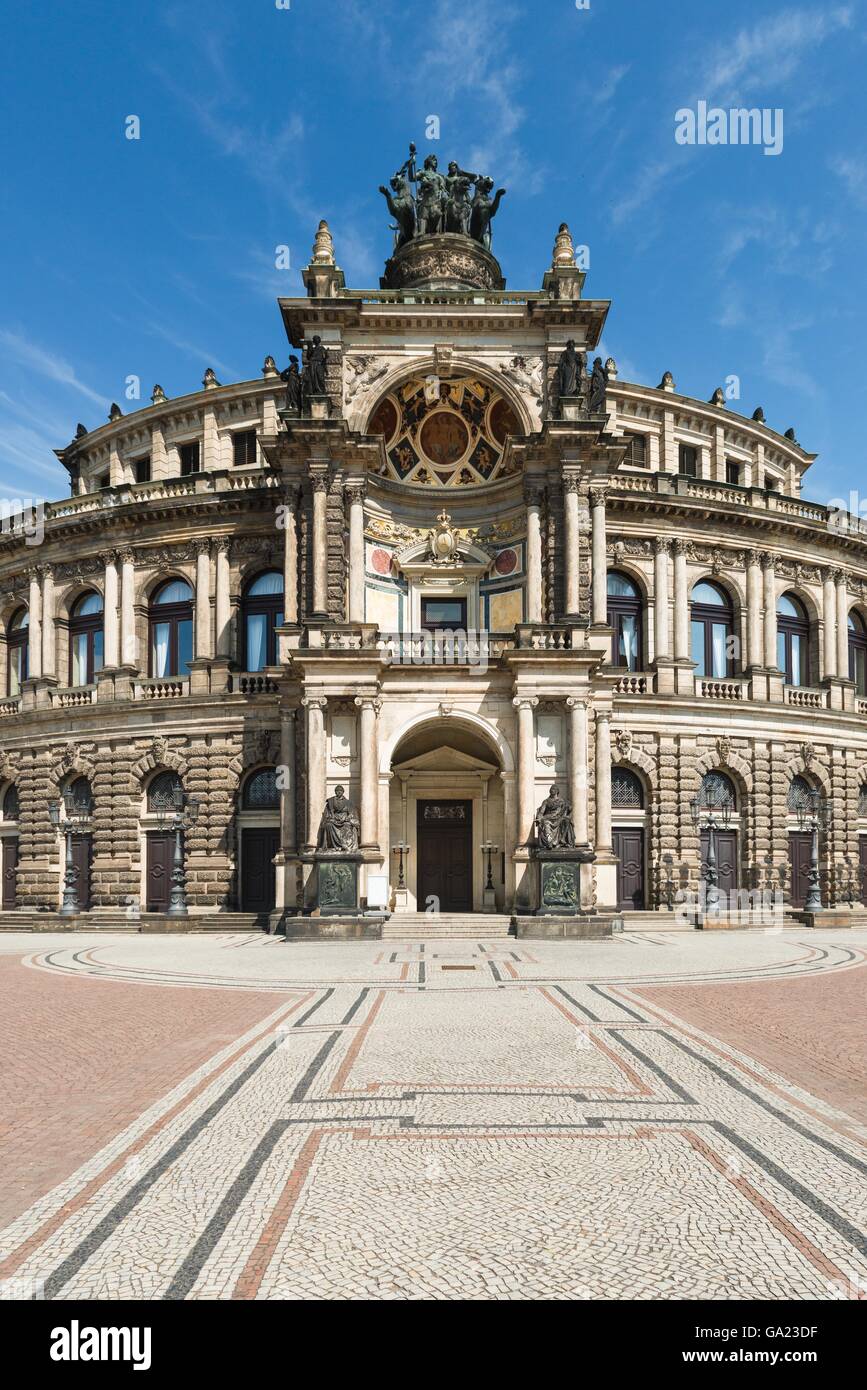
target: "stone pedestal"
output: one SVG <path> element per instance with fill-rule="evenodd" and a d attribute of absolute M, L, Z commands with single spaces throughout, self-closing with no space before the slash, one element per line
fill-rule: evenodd
<path fill-rule="evenodd" d="M 359 866 L 362 861 L 361 854 L 350 854 L 330 853 L 323 851 L 314 856 L 314 871 L 307 882 L 309 910 L 324 915 L 351 915 L 359 912 Z"/>
<path fill-rule="evenodd" d="M 311 395 L 305 397 L 305 403 L 309 410 L 310 418 L 314 420 L 325 420 L 329 418 L 330 412 L 330 398 L 326 395 Z"/>
<path fill-rule="evenodd" d="M 539 882 L 537 916 L 567 916 L 580 914 L 582 910 L 582 866 L 591 863 L 595 857 L 592 847 L 588 845 L 564 850 L 536 850 L 535 855 L 539 870 Z"/>
<path fill-rule="evenodd" d="M 564 421 L 578 421 L 587 419 L 587 398 L 582 396 L 560 397 L 558 402 L 560 419 Z"/>
<path fill-rule="evenodd" d="M 804 928 L 815 929 L 844 928 L 861 927 L 867 925 L 867 910 L 859 905 L 852 908 L 845 907 L 837 908 L 824 908 L 817 911 L 799 910 L 789 909 L 789 916 L 797 920 Z"/>

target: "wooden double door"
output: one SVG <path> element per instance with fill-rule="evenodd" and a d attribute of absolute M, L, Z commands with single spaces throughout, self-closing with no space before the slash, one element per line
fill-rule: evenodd
<path fill-rule="evenodd" d="M 91 905 L 91 890 L 93 846 L 92 836 L 88 834 L 74 834 L 72 838 L 72 862 L 77 871 L 76 878 L 76 891 L 79 911 L 88 911 Z"/>
<path fill-rule="evenodd" d="M 17 905 L 17 876 L 18 854 L 18 835 L 7 835 L 2 838 L 2 851 L 0 851 L 0 873 L 2 873 L 2 907 L 4 911 L 14 910 Z"/>
<path fill-rule="evenodd" d="M 425 911 L 431 898 L 435 899 L 439 912 L 470 912 L 473 904 L 472 865 L 472 802 L 446 799 L 419 800 L 417 808 L 417 905 L 420 912 Z"/>
<path fill-rule="evenodd" d="M 790 893 L 791 907 L 802 910 L 806 902 L 809 886 L 809 874 L 812 845 L 812 835 L 810 831 L 804 832 L 789 832 L 789 856 L 791 889 Z"/>
<path fill-rule="evenodd" d="M 276 872 L 273 860 L 280 847 L 280 827 L 245 827 L 241 834 L 241 862 L 240 907 L 243 912 L 262 914 L 270 913 L 276 905 Z"/>
<path fill-rule="evenodd" d="M 716 863 L 717 885 L 720 895 L 730 895 L 739 888 L 737 831 L 717 829 L 714 833 L 714 847 Z M 709 844 L 708 832 L 702 831 L 700 839 L 701 872 L 703 879 L 706 872 Z"/>
<path fill-rule="evenodd" d="M 645 877 L 644 830 L 639 827 L 614 828 L 612 834 L 613 852 L 617 858 L 617 906 L 620 911 L 644 910 L 646 904 L 645 893 Z"/>
<path fill-rule="evenodd" d="M 169 906 L 171 889 L 171 877 L 174 859 L 174 837 L 173 833 L 153 831 L 147 833 L 146 852 L 145 900 L 145 912 L 166 912 Z"/>

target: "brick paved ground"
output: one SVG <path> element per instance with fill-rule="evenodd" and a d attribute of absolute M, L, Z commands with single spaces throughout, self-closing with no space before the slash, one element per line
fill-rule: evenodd
<path fill-rule="evenodd" d="M 415 943 L 289 944 L 267 937 L 126 937 L 92 935 L 0 938 L 0 1001 L 7 1058 L 2 1074 L 5 1229 L 0 1235 L 0 1273 L 6 1298 L 38 1286 L 50 1297 L 272 1298 L 835 1298 L 867 1291 L 862 1000 L 867 979 L 867 933 L 632 934 L 606 943 Z"/>

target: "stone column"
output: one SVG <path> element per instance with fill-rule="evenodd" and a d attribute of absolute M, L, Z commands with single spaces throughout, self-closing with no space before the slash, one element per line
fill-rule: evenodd
<path fill-rule="evenodd" d="M 674 540 L 674 658 L 678 661 L 685 661 L 690 659 L 690 646 L 689 639 L 690 631 L 689 598 L 687 578 L 687 543 L 681 537 Z"/>
<path fill-rule="evenodd" d="M 526 847 L 533 838 L 535 811 L 535 743 L 534 710 L 538 703 L 537 697 L 517 697 L 512 701 L 517 713 L 518 776 L 518 809 L 517 848 Z"/>
<path fill-rule="evenodd" d="M 563 480 L 564 494 L 565 540 L 565 600 L 566 614 L 571 617 L 577 617 L 580 609 L 580 547 L 578 490 L 579 486 L 579 475 L 573 472 L 564 472 Z"/>
<path fill-rule="evenodd" d="M 835 574 L 837 609 L 836 615 L 837 633 L 837 674 L 840 679 L 849 679 L 849 659 L 848 594 L 846 573 L 842 570 L 836 570 Z"/>
<path fill-rule="evenodd" d="M 542 557 L 540 511 L 542 491 L 538 484 L 526 483 L 524 489 L 524 498 L 527 510 L 527 622 L 542 622 Z"/>
<path fill-rule="evenodd" d="M 137 647 L 135 629 L 134 594 L 135 586 L 135 571 L 134 554 L 130 549 L 121 553 L 121 666 L 137 667 Z"/>
<path fill-rule="evenodd" d="M 589 842 L 587 744 L 587 715 L 588 703 L 585 699 L 570 697 L 565 701 L 570 713 L 569 760 L 570 800 L 572 806 L 576 843 L 580 844 Z"/>
<path fill-rule="evenodd" d="M 296 825 L 296 710 L 281 708 L 280 714 L 281 724 L 280 757 L 282 773 L 280 796 L 281 826 L 281 847 L 285 855 L 295 853 L 297 836 Z"/>
<path fill-rule="evenodd" d="M 328 703 L 326 698 L 308 697 L 301 700 L 306 712 L 307 811 L 307 849 L 315 849 L 326 796 L 325 712 Z"/>
<path fill-rule="evenodd" d="M 44 676 L 54 678 L 56 673 L 55 591 L 53 566 L 46 564 L 43 568 L 42 583 L 42 670 Z"/>
<path fill-rule="evenodd" d="M 298 567 L 297 512 L 298 490 L 295 484 L 290 484 L 286 490 L 284 505 L 284 615 L 286 624 L 298 624 Z"/>
<path fill-rule="evenodd" d="M 592 555 L 592 624 L 598 626 L 607 626 L 607 564 L 605 490 L 600 488 L 590 488 L 592 537 L 591 541 Z"/>
<path fill-rule="evenodd" d="M 104 660 L 106 669 L 115 669 L 119 663 L 120 639 L 118 605 L 119 589 L 117 559 L 116 552 L 106 552 L 100 557 L 105 566 L 104 585 Z"/>
<path fill-rule="evenodd" d="M 748 664 L 750 668 L 760 668 L 763 664 L 762 623 L 761 619 L 762 603 L 762 573 L 760 555 L 755 551 L 750 551 L 747 556 L 748 640 Z"/>
<path fill-rule="evenodd" d="M 313 573 L 313 609 L 316 616 L 327 617 L 327 507 L 328 479 L 326 471 L 320 471 L 310 475 L 313 493 L 312 563 Z"/>
<path fill-rule="evenodd" d="M 219 658 L 231 658 L 230 549 L 229 537 L 220 537 L 216 543 L 215 625 L 216 623 L 216 653 Z"/>
<path fill-rule="evenodd" d="M 777 624 L 776 599 L 775 557 L 769 553 L 762 554 L 764 598 L 764 664 L 767 669 L 777 669 Z"/>
<path fill-rule="evenodd" d="M 596 798 L 595 802 L 596 814 L 596 834 L 595 847 L 597 852 L 610 852 L 612 847 L 611 772 L 610 711 L 596 709 L 596 768 Z"/>
<path fill-rule="evenodd" d="M 195 641 L 195 659 L 206 659 L 212 656 L 211 641 L 210 570 L 210 541 L 196 541 L 195 544 L 196 558 Z"/>
<path fill-rule="evenodd" d="M 359 711 L 360 804 L 360 841 L 363 849 L 377 848 L 378 840 L 378 757 L 377 718 L 381 703 L 372 697 L 356 697 L 355 704 Z"/>
<path fill-rule="evenodd" d="M 29 587 L 29 598 L 28 673 L 30 678 L 39 678 L 42 674 L 42 635 L 40 574 L 35 566 L 28 571 Z"/>
<path fill-rule="evenodd" d="M 654 577 L 654 641 L 656 662 L 670 658 L 669 627 L 669 603 L 668 558 L 671 542 L 663 538 L 657 538 L 655 544 Z"/>
<path fill-rule="evenodd" d="M 348 500 L 349 524 L 349 570 L 348 621 L 352 623 L 363 623 L 365 614 L 365 567 L 364 544 L 364 485 L 363 481 L 349 480 L 345 489 Z"/>
<path fill-rule="evenodd" d="M 836 619 L 837 601 L 836 596 L 835 571 L 825 567 L 822 571 L 823 591 L 823 648 L 822 677 L 832 678 L 837 676 L 837 642 Z"/>

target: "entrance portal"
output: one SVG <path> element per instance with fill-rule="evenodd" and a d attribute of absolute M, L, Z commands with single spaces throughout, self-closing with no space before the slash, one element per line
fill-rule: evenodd
<path fill-rule="evenodd" d="M 467 800 L 418 800 L 417 808 L 418 882 L 417 895 L 419 910 L 424 911 L 431 897 L 438 900 L 432 905 L 441 912 L 468 912 L 472 910 L 472 802 Z"/>

